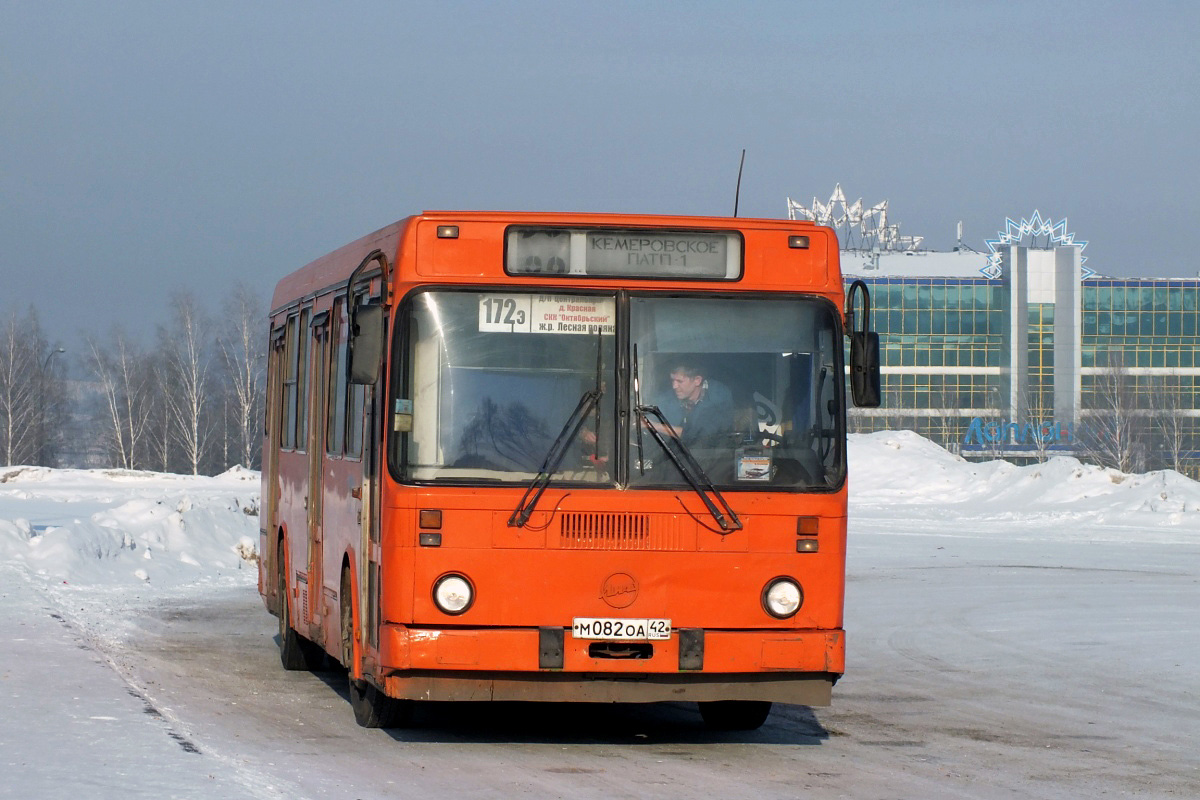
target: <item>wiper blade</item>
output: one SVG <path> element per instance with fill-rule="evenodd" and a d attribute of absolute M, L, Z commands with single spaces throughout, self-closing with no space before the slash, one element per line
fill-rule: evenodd
<path fill-rule="evenodd" d="M 642 408 L 638 362 L 638 347 L 636 342 L 633 346 L 633 371 L 632 378 L 634 393 L 634 409 L 638 418 L 636 442 L 637 448 L 637 463 L 640 474 L 644 476 L 645 469 L 642 427 L 643 415 L 640 409 Z"/>
<path fill-rule="evenodd" d="M 584 393 L 549 450 L 537 475 L 533 478 L 507 523 L 510 527 L 522 527 L 526 525 L 543 493 L 550 483 L 552 474 L 556 471 L 571 443 L 575 438 L 589 412 L 598 404 L 601 394 L 600 388 L 596 387 Z"/>
<path fill-rule="evenodd" d="M 691 452 L 681 440 L 678 434 L 659 407 L 651 405 L 636 405 L 635 410 L 638 418 L 639 430 L 648 415 L 653 415 L 665 428 L 667 433 L 654 424 L 646 424 L 651 434 L 703 502 L 709 512 L 720 527 L 723 534 L 744 528 L 736 513 L 712 483 L 702 467 Z"/>

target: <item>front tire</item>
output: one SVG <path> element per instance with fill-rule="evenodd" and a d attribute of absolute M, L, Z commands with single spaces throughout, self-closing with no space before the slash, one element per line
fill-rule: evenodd
<path fill-rule="evenodd" d="M 704 721 L 710 729 L 722 731 L 741 731 L 756 730 L 765 722 L 772 708 L 772 703 L 765 701 L 713 701 L 699 703 L 699 710 Z"/>
<path fill-rule="evenodd" d="M 351 679 L 349 683 L 350 702 L 357 724 L 366 728 L 388 728 L 405 727 L 411 723 L 415 704 L 413 700 L 402 700 L 389 697 L 374 685 L 366 681 Z"/>
<path fill-rule="evenodd" d="M 400 700 L 389 697 L 374 685 L 364 680 L 355 678 L 353 589 L 349 570 L 344 570 L 341 582 L 341 601 L 340 616 L 341 638 L 341 659 L 348 672 L 349 680 L 349 699 L 357 724 L 366 728 L 390 728 L 407 726 L 412 720 L 415 703 L 410 700 Z"/>

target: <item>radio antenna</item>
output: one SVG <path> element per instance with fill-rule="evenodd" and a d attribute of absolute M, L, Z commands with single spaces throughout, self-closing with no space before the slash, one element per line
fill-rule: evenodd
<path fill-rule="evenodd" d="M 738 216 L 738 208 L 740 196 L 740 186 L 746 151 L 743 147 L 741 155 L 735 192 L 735 200 L 733 214 L 735 218 Z"/>

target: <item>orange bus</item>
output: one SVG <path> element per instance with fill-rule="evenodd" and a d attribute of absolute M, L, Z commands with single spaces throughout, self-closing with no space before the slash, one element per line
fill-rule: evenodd
<path fill-rule="evenodd" d="M 845 294 L 833 230 L 799 221 L 557 213 L 426 212 L 386 227 L 283 278 L 275 291 L 271 308 L 259 590 L 278 623 L 284 668 L 315 669 L 329 656 L 347 668 L 355 719 L 368 728 L 405 725 L 417 700 L 511 700 L 613 702 L 697 701 L 706 724 L 727 730 L 761 726 L 774 702 L 826 705 L 844 668 L 843 610 L 846 525 L 846 373 L 859 405 L 878 405 L 878 339 L 869 329 L 869 299 L 861 283 Z"/>

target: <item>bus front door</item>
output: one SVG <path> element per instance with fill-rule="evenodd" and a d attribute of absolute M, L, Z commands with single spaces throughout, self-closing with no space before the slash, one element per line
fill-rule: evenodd
<path fill-rule="evenodd" d="M 304 622 L 311 626 L 313 641 L 324 643 L 326 612 L 323 594 L 324 578 L 323 550 L 324 536 L 324 484 L 323 480 L 326 433 L 326 377 L 329 373 L 329 314 L 322 312 L 314 317 L 311 328 L 312 333 L 310 374 L 311 379 L 310 417 L 308 453 L 307 551 L 307 596 L 303 602 Z"/>

